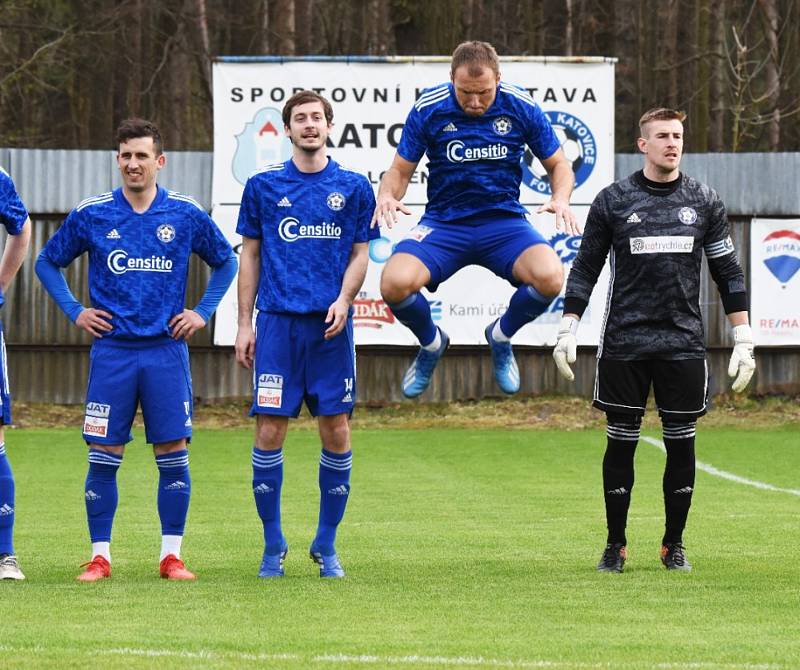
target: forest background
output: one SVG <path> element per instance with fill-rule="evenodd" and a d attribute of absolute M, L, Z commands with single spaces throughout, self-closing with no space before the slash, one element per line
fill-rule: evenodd
<path fill-rule="evenodd" d="M 466 38 L 491 41 L 501 55 L 546 56 L 604 56 L 616 58 L 616 152 L 633 152 L 637 118 L 646 107 L 665 105 L 687 110 L 687 147 L 693 152 L 800 151 L 800 0 L 345 0 L 0 0 L 0 146 L 36 148 L 111 149 L 114 128 L 123 117 L 138 115 L 155 120 L 163 130 L 168 149 L 209 150 L 212 144 L 212 103 L 211 64 L 217 56 L 252 55 L 447 55 Z"/>

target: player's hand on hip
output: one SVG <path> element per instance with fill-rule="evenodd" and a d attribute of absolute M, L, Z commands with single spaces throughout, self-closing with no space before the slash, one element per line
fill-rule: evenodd
<path fill-rule="evenodd" d="M 196 312 L 185 308 L 181 313 L 176 315 L 170 320 L 168 325 L 172 329 L 171 333 L 173 338 L 177 340 L 181 339 L 186 340 L 190 339 L 195 333 L 206 325 L 206 321 Z"/>
<path fill-rule="evenodd" d="M 537 214 L 550 213 L 555 214 L 555 223 L 557 231 L 563 230 L 571 235 L 580 235 L 581 233 L 577 220 L 570 208 L 569 203 L 561 200 L 550 200 L 542 205 L 536 212 Z"/>
<path fill-rule="evenodd" d="M 754 347 L 751 326 L 744 324 L 733 327 L 733 333 L 735 342 L 728 369 L 728 377 L 735 378 L 732 384 L 732 390 L 737 393 L 741 392 L 747 387 L 755 370 Z"/>
<path fill-rule="evenodd" d="M 337 299 L 329 308 L 325 320 L 325 324 L 330 324 L 324 333 L 324 339 L 328 340 L 336 336 L 341 333 L 345 326 L 347 321 L 349 310 L 349 303 L 342 299 Z"/>
<path fill-rule="evenodd" d="M 376 207 L 374 211 L 370 226 L 373 227 L 382 223 L 391 229 L 397 222 L 397 211 L 409 215 L 413 212 L 399 200 L 390 195 L 384 195 L 378 196 Z"/>
<path fill-rule="evenodd" d="M 569 381 L 574 381 L 574 374 L 569 364 L 576 362 L 576 353 L 577 345 L 576 334 L 579 322 L 575 317 L 565 316 L 561 321 L 557 337 L 557 342 L 553 352 L 553 356 L 559 373 Z"/>
<path fill-rule="evenodd" d="M 103 310 L 92 308 L 85 308 L 78 316 L 75 321 L 76 325 L 93 336 L 98 338 L 102 338 L 103 334 L 111 331 L 113 327 L 108 321 L 113 319 L 113 315 Z"/>
<path fill-rule="evenodd" d="M 236 361 L 246 369 L 252 369 L 254 364 L 255 346 L 255 334 L 252 326 L 239 326 L 237 333 L 234 346 Z"/>

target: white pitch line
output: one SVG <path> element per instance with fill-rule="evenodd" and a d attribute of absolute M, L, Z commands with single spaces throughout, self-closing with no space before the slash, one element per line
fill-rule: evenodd
<path fill-rule="evenodd" d="M 622 667 L 646 668 L 655 670 L 788 670 L 786 665 L 769 663 L 734 663 L 707 661 L 661 662 L 643 665 L 637 663 L 561 661 L 535 660 L 516 660 L 479 657 L 459 657 L 412 655 L 398 656 L 330 654 L 310 655 L 291 653 L 273 653 L 221 652 L 206 650 L 187 651 L 183 650 L 133 648 L 119 648 L 87 650 L 85 654 L 99 656 L 122 656 L 150 658 L 172 658 L 218 660 L 250 661 L 255 663 L 296 661 L 306 665 L 310 663 L 357 664 L 385 666 L 394 665 L 416 666 L 420 665 L 452 667 L 518 668 L 524 670 L 548 669 L 611 670 Z M 0 651 L 23 653 L 69 652 L 81 654 L 81 650 L 59 647 L 45 647 L 38 645 L 31 647 L 17 647 L 0 644 Z"/>
<path fill-rule="evenodd" d="M 800 496 L 800 490 L 796 489 L 782 488 L 767 483 L 749 479 L 717 468 L 710 464 L 697 460 L 696 465 L 697 469 L 717 477 L 755 488 L 793 495 Z M 647 436 L 642 436 L 641 439 L 658 448 L 665 452 L 666 450 L 663 442 L 654 438 Z"/>

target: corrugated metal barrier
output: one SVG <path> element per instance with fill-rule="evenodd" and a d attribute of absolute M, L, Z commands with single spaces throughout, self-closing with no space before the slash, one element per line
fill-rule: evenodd
<path fill-rule="evenodd" d="M 81 403 L 84 399 L 90 337 L 70 324 L 35 278 L 33 260 L 67 213 L 81 199 L 118 186 L 116 163 L 112 151 L 79 151 L 0 149 L 0 164 L 12 174 L 34 222 L 31 255 L 10 288 L 2 315 L 6 331 L 13 396 L 28 402 Z M 779 217 L 800 216 L 800 192 L 795 182 L 800 170 L 800 154 L 707 154 L 685 156 L 684 171 L 713 186 L 725 201 L 731 220 L 732 236 L 747 277 L 749 254 L 748 224 L 752 215 Z M 496 397 L 502 395 L 495 386 L 488 349 L 480 347 L 454 347 L 447 353 L 421 402 Z M 236 365 L 231 347 L 213 347 L 210 328 L 198 332 L 190 346 L 195 395 L 203 402 L 249 396 L 252 374 Z M 595 349 L 580 348 L 574 385 L 558 377 L 549 348 L 516 347 L 522 380 L 522 394 L 575 393 L 591 398 L 594 379 Z M 373 403 L 401 401 L 400 381 L 414 351 L 411 347 L 360 347 L 358 353 L 359 401 Z M 715 286 L 706 271 L 701 288 L 701 304 L 706 325 L 712 392 L 728 390 L 727 362 L 732 342 Z M 759 394 L 800 394 L 800 347 L 757 349 L 758 370 L 750 391 Z M 212 158 L 209 152 L 170 152 L 160 179 L 162 185 L 191 195 L 210 209 Z M 186 302 L 196 302 L 204 289 L 209 273 L 203 262 L 192 259 Z M 68 280 L 79 300 L 87 302 L 86 257 L 80 257 L 67 270 Z M 641 167 L 641 157 L 634 155 L 616 156 L 617 175 L 623 176 Z"/>

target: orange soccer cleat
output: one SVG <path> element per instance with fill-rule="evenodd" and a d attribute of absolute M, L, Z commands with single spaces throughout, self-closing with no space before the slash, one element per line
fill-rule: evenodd
<path fill-rule="evenodd" d="M 186 569 L 183 561 L 173 554 L 168 554 L 160 563 L 160 577 L 171 580 L 196 580 L 196 575 Z"/>
<path fill-rule="evenodd" d="M 79 575 L 76 579 L 83 582 L 93 582 L 110 577 L 111 571 L 110 563 L 102 555 L 96 555 L 88 562 L 81 565 L 81 567 L 86 567 L 85 571 Z"/>

